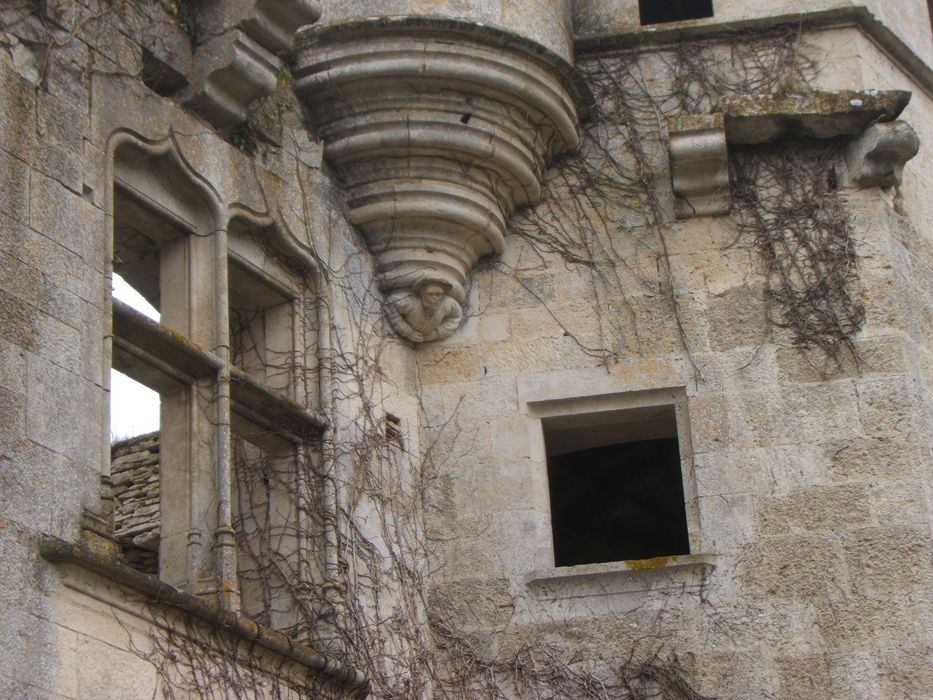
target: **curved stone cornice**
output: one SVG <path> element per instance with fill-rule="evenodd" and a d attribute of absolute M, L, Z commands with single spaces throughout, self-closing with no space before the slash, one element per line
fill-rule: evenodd
<path fill-rule="evenodd" d="M 508 219 L 516 208 L 539 201 L 544 170 L 550 157 L 578 146 L 577 119 L 590 102 L 588 91 L 571 66 L 547 50 L 521 37 L 487 26 L 450 20 L 423 18 L 381 18 L 305 30 L 298 38 L 294 85 L 325 145 L 324 155 L 348 190 L 350 215 L 377 259 L 381 287 L 391 307 L 400 298 L 408 298 L 403 307 L 388 308 L 388 318 L 398 333 L 416 342 L 447 337 L 453 312 L 423 333 L 412 331 L 412 296 L 431 279 L 462 305 L 472 269 L 484 255 L 501 252 Z"/>

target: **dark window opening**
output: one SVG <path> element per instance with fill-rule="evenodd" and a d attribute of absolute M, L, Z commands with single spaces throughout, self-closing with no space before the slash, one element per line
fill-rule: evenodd
<path fill-rule="evenodd" d="M 642 25 L 672 22 L 713 17 L 712 0 L 639 0 L 640 21 Z"/>
<path fill-rule="evenodd" d="M 385 434 L 386 442 L 399 448 L 403 448 L 404 446 L 402 431 L 401 419 L 393 414 L 385 413 Z"/>
<path fill-rule="evenodd" d="M 673 406 L 658 407 L 544 419 L 548 469 L 552 524 L 556 567 L 686 554 L 690 551 L 676 420 Z"/>

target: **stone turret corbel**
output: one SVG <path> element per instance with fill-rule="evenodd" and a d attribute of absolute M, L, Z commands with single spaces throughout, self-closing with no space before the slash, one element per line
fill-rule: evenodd
<path fill-rule="evenodd" d="M 872 125 L 859 137 L 850 143 L 846 151 L 847 176 L 846 183 L 851 186 L 866 187 L 874 186 L 887 187 L 901 184 L 904 165 L 919 152 L 919 138 L 913 128 L 902 120 Z"/>
<path fill-rule="evenodd" d="M 197 47 L 193 60 L 194 69 L 189 86 L 181 96 L 184 103 L 202 114 L 218 128 L 227 129 L 246 120 L 249 107 L 254 101 L 270 94 L 276 89 L 279 73 L 284 66 L 278 56 L 291 48 L 296 31 L 302 26 L 313 23 L 321 15 L 318 3 L 310 0 L 217 0 L 204 3 L 198 8 L 198 30 L 210 37 Z"/>
<path fill-rule="evenodd" d="M 591 104 L 586 88 L 567 61 L 519 35 L 480 24 L 444 18 L 413 17 L 362 19 L 306 30 L 299 36 L 293 86 L 304 102 L 324 146 L 324 155 L 346 188 L 350 221 L 359 229 L 375 258 L 387 319 L 397 334 L 415 343 L 443 340 L 460 325 L 472 269 L 483 256 L 502 252 L 508 219 L 517 207 L 535 204 L 540 200 L 543 175 L 550 157 L 578 146 L 578 108 Z"/>

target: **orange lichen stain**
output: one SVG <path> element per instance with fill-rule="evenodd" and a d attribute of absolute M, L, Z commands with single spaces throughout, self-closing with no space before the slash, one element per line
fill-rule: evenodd
<path fill-rule="evenodd" d="M 259 637 L 260 631 L 258 624 L 250 618 L 242 616 L 238 616 L 238 622 L 245 633 L 252 637 Z"/>
<path fill-rule="evenodd" d="M 630 569 L 635 570 L 643 570 L 647 569 L 660 568 L 665 566 L 676 558 L 675 556 L 661 556 L 663 557 L 658 557 L 643 559 L 624 560 L 624 564 Z"/>

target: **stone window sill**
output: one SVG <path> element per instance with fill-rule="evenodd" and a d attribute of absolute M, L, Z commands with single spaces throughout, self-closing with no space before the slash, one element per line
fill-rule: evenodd
<path fill-rule="evenodd" d="M 633 560 L 559 567 L 534 571 L 526 577 L 526 584 L 530 585 L 555 583 L 567 580 L 579 580 L 596 577 L 608 576 L 619 577 L 651 575 L 655 573 L 666 572 L 671 573 L 680 569 L 693 570 L 697 573 L 707 574 L 715 568 L 718 557 L 714 554 L 706 553 L 678 555 Z"/>

